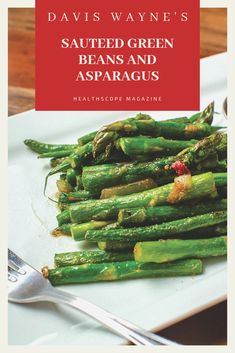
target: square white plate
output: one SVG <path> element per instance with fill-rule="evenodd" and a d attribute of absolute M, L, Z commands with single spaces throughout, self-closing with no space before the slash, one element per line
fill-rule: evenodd
<path fill-rule="evenodd" d="M 74 243 L 70 237 L 53 238 L 49 232 L 57 225 L 56 218 L 57 211 L 54 204 L 43 196 L 43 190 L 44 178 L 49 168 L 47 160 L 37 160 L 36 155 L 27 149 L 23 143 L 24 139 L 31 138 L 51 143 L 72 143 L 80 136 L 99 127 L 104 124 L 116 120 L 132 116 L 138 112 L 88 112 L 40 112 L 30 111 L 9 118 L 9 247 L 39 270 L 44 265 L 53 266 L 53 253 L 79 249 L 80 244 Z M 110 311 L 147 329 L 161 329 L 225 299 L 226 295 L 226 262 L 224 257 L 205 261 L 204 273 L 200 276 L 156 279 L 144 279 L 118 282 L 63 286 L 62 289 L 78 295 L 99 305 Z M 43 303 L 27 305 L 20 305 L 9 303 L 9 345 L 92 345 L 104 345 L 123 344 L 123 339 L 111 333 L 91 319 L 70 308 L 58 305 Z M 210 101 L 215 100 L 215 110 L 221 113 L 222 103 L 227 94 L 226 80 L 227 72 L 226 54 L 221 54 L 201 60 L 201 108 L 205 107 Z M 146 112 L 159 120 L 169 117 L 183 116 L 194 112 L 156 112 Z M 55 179 L 51 178 L 47 191 L 48 195 L 52 196 L 55 191 Z M 224 126 L 226 122 L 222 115 L 215 115 L 215 124 Z"/>

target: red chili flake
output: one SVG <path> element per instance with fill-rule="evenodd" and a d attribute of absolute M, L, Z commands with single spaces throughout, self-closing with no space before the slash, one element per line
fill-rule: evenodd
<path fill-rule="evenodd" d="M 178 161 L 174 162 L 171 166 L 172 170 L 173 168 L 179 177 L 180 176 L 186 174 L 191 174 L 190 171 L 184 163 L 180 161 Z"/>

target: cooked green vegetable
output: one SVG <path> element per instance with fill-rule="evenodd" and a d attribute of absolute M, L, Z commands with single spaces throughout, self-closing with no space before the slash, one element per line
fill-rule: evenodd
<path fill-rule="evenodd" d="M 152 225 L 143 227 L 123 228 L 112 229 L 104 230 L 91 230 L 86 232 L 85 238 L 90 241 L 104 241 L 108 240 L 133 241 L 141 241 L 156 240 L 160 238 L 165 238 L 173 235 L 178 234 L 196 229 L 203 228 L 217 224 L 225 222 L 227 218 L 227 211 L 217 211 L 205 214 L 176 220 L 159 224 Z"/>
<path fill-rule="evenodd" d="M 184 149 L 192 146 L 196 144 L 199 140 L 190 140 L 186 141 L 182 140 L 173 140 L 162 138 L 164 137 L 151 138 L 143 136 L 139 136 L 135 137 L 125 137 L 121 138 L 116 141 L 116 146 L 129 156 L 135 158 L 136 155 L 153 155 L 155 154 L 174 155 L 178 153 Z"/>
<path fill-rule="evenodd" d="M 227 254 L 227 236 L 223 236 L 219 237 L 215 237 L 207 239 L 195 239 L 191 240 L 171 239 L 155 241 L 145 242 L 139 242 L 135 245 L 134 250 L 134 256 L 136 261 L 143 262 L 152 262 L 161 263 L 173 261 L 180 259 L 189 258 L 201 258 L 218 256 L 222 256 Z"/>
<path fill-rule="evenodd" d="M 81 283 L 118 280 L 143 278 L 148 277 L 162 277 L 192 275 L 202 274 L 202 262 L 198 259 L 189 260 L 184 260 L 176 261 L 172 263 L 162 264 L 150 263 L 144 264 L 133 261 L 114 262 L 109 263 L 87 264 L 72 266 L 61 267 L 54 269 L 49 269 L 45 266 L 42 270 L 44 277 L 48 278 L 52 285 L 59 285 L 73 283 Z"/>
<path fill-rule="evenodd" d="M 205 123 L 181 123 L 173 121 L 166 121 L 162 122 L 160 121 L 156 121 L 148 116 L 141 114 L 135 118 L 131 118 L 121 121 L 117 121 L 108 125 L 102 127 L 97 133 L 93 141 L 93 153 L 94 157 L 104 150 L 109 144 L 113 145 L 119 137 L 131 135 L 144 135 L 157 137 L 161 136 L 161 137 L 177 139 L 200 139 L 211 134 L 220 129 L 220 127 L 215 127 Z"/>
<path fill-rule="evenodd" d="M 166 204 L 173 204 L 184 201 L 188 201 L 194 199 L 201 199 L 205 197 L 213 197 L 217 195 L 213 173 L 209 172 L 191 177 L 190 175 L 183 176 L 176 178 L 174 183 L 167 184 L 159 187 L 134 194 L 107 199 L 99 200 L 89 200 L 69 207 L 69 210 L 71 221 L 75 223 L 81 223 L 86 222 L 102 211 L 108 210 L 112 209 L 118 211 L 122 209 L 137 207 L 160 206 Z"/>
<path fill-rule="evenodd" d="M 24 139 L 24 144 L 30 148 L 33 151 L 40 154 L 48 153 L 53 152 L 66 151 L 66 150 L 70 151 L 74 151 L 72 150 L 78 146 L 75 144 L 48 144 L 44 143 L 34 140 L 30 139 L 26 139 L 25 141 Z"/>
<path fill-rule="evenodd" d="M 213 237 L 227 234 L 227 228 L 226 223 L 221 223 L 219 224 L 213 225 L 208 227 L 195 229 L 193 230 L 171 235 L 169 238 L 191 239 L 198 238 L 198 239 L 205 238 Z M 114 250 L 116 251 L 121 250 L 128 250 L 132 249 L 133 250 L 136 243 L 135 241 L 126 241 L 128 240 L 121 241 L 117 240 L 117 241 L 108 240 L 106 241 L 98 241 L 98 246 L 100 250 L 107 250 L 105 251 Z"/>
<path fill-rule="evenodd" d="M 227 201 L 225 198 L 224 200 L 210 201 L 204 201 L 197 204 L 193 203 L 182 204 L 176 205 L 169 205 L 153 207 L 141 208 L 136 208 L 120 210 L 118 214 L 118 221 L 122 226 L 139 225 L 143 224 L 160 223 L 176 219 L 184 218 L 193 216 L 214 211 L 226 210 L 227 206 Z"/>
<path fill-rule="evenodd" d="M 224 141 L 224 133 L 216 133 L 200 141 L 195 145 L 184 150 L 177 155 L 172 157 L 165 157 L 149 162 L 110 164 L 91 166 L 84 166 L 82 176 L 83 185 L 85 189 L 91 192 L 98 192 L 105 188 L 116 185 L 129 183 L 148 178 L 153 178 L 158 184 L 161 179 L 167 178 L 172 180 L 177 174 L 177 168 L 175 168 L 177 161 L 193 172 L 197 170 L 197 165 L 199 165 L 199 171 L 203 172 L 201 162 L 216 154 L 218 149 L 226 149 L 226 145 Z"/>
<path fill-rule="evenodd" d="M 79 265 L 83 264 L 92 263 L 113 262 L 128 261 L 134 259 L 133 251 L 121 251 L 117 252 L 113 251 L 108 251 L 110 252 L 99 250 L 83 250 L 85 251 L 80 251 L 63 253 L 59 253 L 54 255 L 54 261 L 55 267 L 59 267 Z"/>
<path fill-rule="evenodd" d="M 192 275 L 202 273 L 202 257 L 226 255 L 227 233 L 227 215 L 226 210 L 227 198 L 227 134 L 217 131 L 222 127 L 212 126 L 214 111 L 214 101 L 203 110 L 189 117 L 180 117 L 156 121 L 146 114 L 139 113 L 134 117 L 112 123 L 79 138 L 76 144 L 47 144 L 33 140 L 25 140 L 25 144 L 32 150 L 39 154 L 38 158 L 51 158 L 51 171 L 46 175 L 44 194 L 49 176 L 59 173 L 57 184 L 59 191 L 55 195 L 58 200 L 57 207 L 62 211 L 57 215 L 58 225 L 52 232 L 53 236 L 68 235 L 76 241 L 87 241 L 89 246 L 98 245 L 99 250 L 88 250 L 59 253 L 54 255 L 55 269 L 43 268 L 43 274 L 55 285 L 70 283 L 81 283 L 116 280 L 134 278 Z"/>
<path fill-rule="evenodd" d="M 214 113 L 214 102 L 211 102 L 202 112 L 194 114 L 193 116 L 189 118 L 190 122 L 193 123 L 206 123 L 210 125 L 212 124 Z"/>

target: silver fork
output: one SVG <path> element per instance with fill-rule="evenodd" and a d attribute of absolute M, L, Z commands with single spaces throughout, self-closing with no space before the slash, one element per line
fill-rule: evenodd
<path fill-rule="evenodd" d="M 113 314 L 81 298 L 53 287 L 48 280 L 44 278 L 40 272 L 35 269 L 23 260 L 8 248 L 8 300 L 15 303 L 31 303 L 41 301 L 48 301 L 50 302 L 66 304 L 75 308 L 95 319 L 113 331 L 124 337 L 136 345 L 178 345 L 177 343 L 164 338 L 158 335 L 152 333 L 116 316 Z"/>

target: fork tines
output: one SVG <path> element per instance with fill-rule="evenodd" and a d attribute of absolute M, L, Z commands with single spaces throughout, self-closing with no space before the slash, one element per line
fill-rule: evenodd
<path fill-rule="evenodd" d="M 26 272 L 22 267 L 25 267 L 25 262 L 20 258 L 12 251 L 9 248 L 8 251 L 8 279 L 14 282 L 17 280 L 17 275 L 19 274 L 23 275 L 27 273 Z"/>
<path fill-rule="evenodd" d="M 13 250 L 8 249 L 8 260 L 9 260 L 13 263 L 18 267 L 20 267 L 25 265 L 25 262 L 12 251 Z"/>
<path fill-rule="evenodd" d="M 9 265 L 8 267 L 8 280 L 12 282 L 16 282 L 17 280 L 17 272 L 13 270 Z"/>

